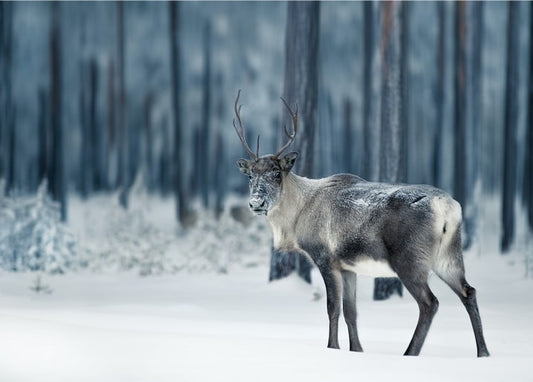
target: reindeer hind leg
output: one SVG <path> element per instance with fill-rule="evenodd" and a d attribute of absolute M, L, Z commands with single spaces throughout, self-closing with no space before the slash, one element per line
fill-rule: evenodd
<path fill-rule="evenodd" d="M 460 226 L 455 233 L 453 238 L 448 247 L 443 249 L 443 251 L 439 254 L 440 258 L 434 270 L 437 275 L 456 293 L 465 307 L 469 316 L 473 329 L 476 342 L 477 352 L 478 357 L 487 357 L 489 354 L 485 341 L 478 307 L 475 288 L 469 285 L 465 278 L 465 273 L 461 243 L 460 230 Z"/>

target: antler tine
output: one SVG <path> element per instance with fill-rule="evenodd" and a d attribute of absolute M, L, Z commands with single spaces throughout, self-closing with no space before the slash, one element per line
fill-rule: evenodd
<path fill-rule="evenodd" d="M 295 106 L 295 110 L 293 111 L 286 100 L 282 97 L 280 97 L 291 117 L 293 124 L 293 132 L 290 134 L 285 124 L 284 129 L 285 133 L 289 139 L 285 145 L 275 154 L 275 157 L 278 157 L 291 145 L 295 138 L 297 132 L 298 112 L 299 108 L 297 103 Z"/>
<path fill-rule="evenodd" d="M 241 90 L 239 88 L 235 102 L 234 107 L 236 117 L 239 125 L 239 129 L 236 124 L 235 117 L 233 120 L 233 125 L 241 142 L 248 153 L 254 160 L 257 160 L 259 156 L 258 151 L 259 153 L 259 138 L 258 136 L 257 149 L 257 153 L 254 153 L 250 148 L 247 142 L 245 137 L 244 130 L 242 122 L 240 115 L 240 111 L 243 105 L 238 105 Z"/>

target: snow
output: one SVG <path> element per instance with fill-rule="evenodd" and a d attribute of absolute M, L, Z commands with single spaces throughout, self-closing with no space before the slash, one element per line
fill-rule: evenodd
<path fill-rule="evenodd" d="M 533 300 L 529 296 L 533 281 L 523 279 L 517 264 L 509 266 L 509 258 L 489 254 L 483 258 L 468 256 L 466 263 L 470 283 L 478 289 L 478 299 L 491 358 L 476 359 L 474 340 L 466 312 L 454 294 L 435 276 L 430 284 L 441 303 L 420 357 L 402 357 L 417 320 L 417 306 L 410 296 L 383 302 L 372 302 L 372 278 L 359 277 L 358 284 L 359 333 L 365 353 L 348 352 L 347 330 L 342 323 L 340 333 L 342 351 L 327 349 L 327 318 L 324 298 L 317 299 L 312 296 L 325 294 L 318 275 L 314 274 L 315 283 L 311 287 L 294 277 L 267 284 L 267 265 L 235 270 L 231 274 L 193 273 L 145 277 L 129 272 L 107 274 L 86 272 L 42 276 L 54 292 L 39 295 L 30 289 L 35 273 L 0 273 L 0 381 L 206 381 L 290 380 L 315 381 L 353 379 L 387 380 L 478 381 L 532 381 L 531 365 L 533 350 Z"/>
<path fill-rule="evenodd" d="M 532 381 L 531 363 L 533 359 L 533 280 L 524 278 L 524 245 L 516 244 L 513 254 L 503 256 L 497 253 L 498 231 L 495 202 L 485 209 L 481 230 L 486 238 L 465 255 L 468 282 L 477 289 L 479 306 L 491 358 L 477 359 L 473 333 L 465 310 L 459 300 L 443 282 L 433 275 L 430 285 L 441 303 L 420 357 L 402 357 L 417 323 L 418 307 L 410 295 L 381 302 L 372 301 L 373 278 L 358 277 L 358 327 L 364 353 L 349 352 L 347 330 L 342 318 L 340 326 L 341 351 L 326 348 L 328 325 L 324 287 L 319 274 L 314 269 L 312 286 L 293 276 L 270 284 L 267 280 L 271 236 L 263 218 L 253 218 L 247 227 L 230 219 L 227 211 L 218 223 L 208 214 L 199 214 L 198 229 L 186 233 L 175 226 L 173 199 L 160 199 L 133 192 L 129 211 L 120 210 L 114 196 L 98 195 L 88 200 L 73 198 L 69 201 L 70 219 L 67 225 L 77 239 L 79 250 L 89 266 L 61 274 L 0 271 L 0 382 L 113 381 L 271 381 L 275 380 L 332 381 L 349 379 L 396 382 L 418 380 L 445 381 Z M 229 199 L 227 207 L 245 202 Z"/>

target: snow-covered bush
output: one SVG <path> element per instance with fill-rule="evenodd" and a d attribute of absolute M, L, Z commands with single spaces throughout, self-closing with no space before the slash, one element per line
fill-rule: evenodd
<path fill-rule="evenodd" d="M 237 265 L 247 267 L 252 267 L 262 263 L 267 263 L 269 258 L 271 243 L 271 234 L 264 219 L 252 219 L 246 224 L 236 221 L 226 209 L 217 221 L 212 214 L 204 211 L 200 215 L 197 227 L 185 233 L 178 239 L 179 247 L 184 263 L 184 267 L 190 271 L 213 271 L 225 274 L 230 266 Z"/>
<path fill-rule="evenodd" d="M 47 184 L 45 180 L 40 186 L 36 195 L 32 197 L 0 197 L 0 267 L 7 270 L 16 271 L 42 271 L 50 273 L 62 273 L 69 269 L 78 267 L 84 263 L 78 255 L 76 238 L 60 220 L 60 206 L 47 195 Z"/>
<path fill-rule="evenodd" d="M 128 211 L 119 206 L 118 198 L 113 202 L 109 202 L 110 206 L 104 214 L 97 219 L 102 226 L 99 231 L 102 235 L 90 236 L 82 244 L 87 253 L 90 260 L 90 267 L 95 270 L 138 270 L 140 274 L 144 275 L 174 272 L 176 268 L 167 258 L 168 249 L 172 241 L 172 236 L 159 229 L 146 218 L 146 211 L 141 207 L 131 207 Z"/>
<path fill-rule="evenodd" d="M 174 210 L 175 206 L 173 199 L 162 199 L 147 194 L 144 189 L 134 186 L 130 196 L 130 204 L 127 211 L 118 204 L 118 195 L 100 195 L 85 201 L 74 202 L 72 207 L 73 223 L 80 237 L 80 246 L 85 252 L 91 269 L 100 271 L 133 270 L 142 275 L 175 273 L 180 271 L 195 272 L 212 272 L 225 273 L 232 264 L 249 267 L 268 260 L 271 236 L 264 221 L 255 219 L 245 224 L 238 222 L 225 210 L 217 221 L 212 212 L 203 210 L 197 205 L 198 217 L 195 227 L 184 230 L 176 222 Z"/>

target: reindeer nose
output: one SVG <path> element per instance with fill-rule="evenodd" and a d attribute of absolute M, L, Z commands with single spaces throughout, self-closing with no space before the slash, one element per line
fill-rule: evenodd
<path fill-rule="evenodd" d="M 265 205 L 265 203 L 264 199 L 257 197 L 251 197 L 249 201 L 249 205 L 251 209 L 255 209 L 254 210 L 263 208 Z"/>

